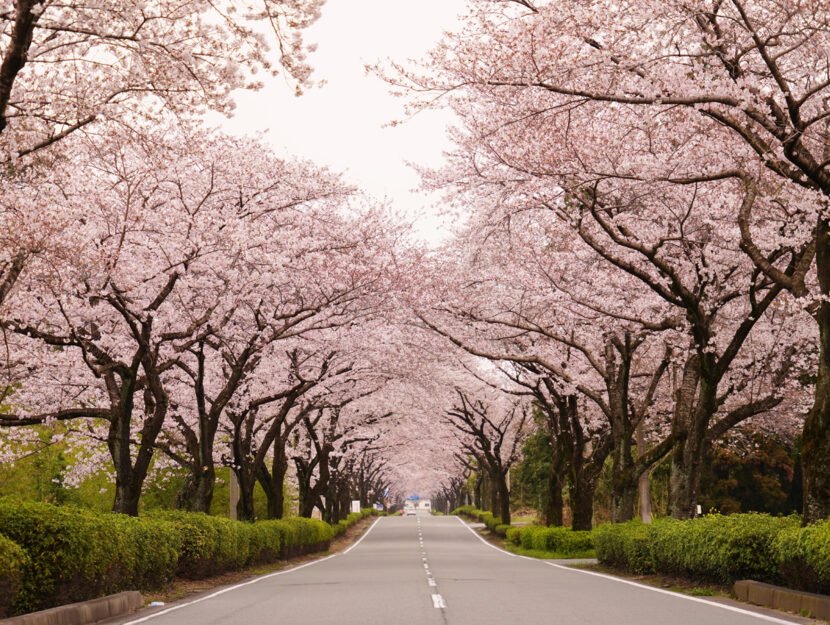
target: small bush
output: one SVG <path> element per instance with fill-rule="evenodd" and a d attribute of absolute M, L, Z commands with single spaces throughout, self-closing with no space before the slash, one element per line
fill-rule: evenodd
<path fill-rule="evenodd" d="M 521 533 L 524 528 L 518 527 L 509 527 L 506 531 L 505 537 L 507 542 L 516 546 L 519 546 L 521 543 Z"/>
<path fill-rule="evenodd" d="M 772 583 L 780 582 L 777 557 L 774 548 L 775 539 L 778 533 L 787 527 L 796 527 L 798 522 L 795 517 L 777 518 L 762 514 L 739 514 L 730 516 L 712 515 L 686 521 L 663 522 L 652 524 L 649 537 L 651 553 L 656 571 L 676 575 L 728 584 L 740 579 L 751 579 Z"/>
<path fill-rule="evenodd" d="M 647 574 L 655 572 L 650 550 L 649 539 L 649 526 L 639 521 L 633 521 L 626 523 L 600 525 L 594 530 L 593 537 L 598 560 L 604 564 L 628 570 L 638 574 Z"/>
<path fill-rule="evenodd" d="M 510 525 L 500 524 L 495 527 L 494 532 L 498 535 L 502 537 L 506 537 L 508 529 L 512 529 Z"/>
<path fill-rule="evenodd" d="M 239 568 L 256 559 L 251 553 L 251 544 L 254 533 L 254 525 L 240 522 L 225 518 L 212 516 L 202 513 L 191 513 L 180 511 L 164 511 L 153 514 L 157 518 L 172 523 L 189 542 L 181 551 L 176 572 L 181 576 L 191 579 L 199 579 Z"/>
<path fill-rule="evenodd" d="M 172 579 L 181 545 L 179 534 L 171 528 L 149 519 L 136 519 L 115 514 L 98 514 L 91 511 L 59 507 L 43 503 L 0 500 L 0 526 L 6 536 L 21 546 L 29 556 L 23 575 L 21 586 L 11 610 L 16 614 L 84 600 L 135 587 L 154 588 Z"/>
<path fill-rule="evenodd" d="M 658 572 L 697 580 L 728 584 L 740 579 L 752 579 L 773 584 L 790 583 L 800 575 L 803 580 L 796 583 L 809 585 L 819 579 L 819 573 L 807 563 L 810 559 L 821 569 L 821 553 L 830 554 L 830 530 L 823 536 L 826 541 L 822 549 L 821 530 L 800 531 L 797 517 L 776 518 L 765 514 L 737 514 L 728 516 L 712 515 L 685 521 L 660 519 L 647 526 L 637 521 L 614 525 L 604 525 L 594 531 L 598 558 L 601 562 L 637 573 Z M 830 565 L 822 569 L 830 575 Z"/>
<path fill-rule="evenodd" d="M 0 620 L 11 615 L 11 608 L 22 585 L 24 571 L 28 562 L 28 558 L 23 548 L 13 541 L 0 534 Z"/>
<path fill-rule="evenodd" d="M 451 515 L 459 515 L 476 516 L 472 513 L 479 511 L 472 505 L 464 505 L 466 506 L 461 506 L 452 511 Z"/>
<path fill-rule="evenodd" d="M 314 519 L 296 518 L 248 523 L 197 513 L 162 511 L 141 518 L 0 498 L 0 522 L 4 535 L 0 537 L 0 615 L 24 613 L 131 589 L 152 590 L 169 583 L 176 574 L 189 578 L 200 578 L 251 565 L 327 549 L 335 531 L 328 523 Z M 363 512 L 350 515 L 342 522 L 344 527 L 365 516 Z"/>
<path fill-rule="evenodd" d="M 780 576 L 787 581 L 788 587 L 824 594 L 830 594 L 830 520 L 805 527 L 788 527 L 781 530 L 776 537 L 774 547 L 778 562 Z"/>

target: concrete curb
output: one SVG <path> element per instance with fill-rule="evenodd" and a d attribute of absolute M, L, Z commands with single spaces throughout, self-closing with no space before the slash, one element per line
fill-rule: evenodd
<path fill-rule="evenodd" d="M 83 602 L 65 605 L 4 620 L 0 620 L 0 625 L 89 625 L 113 617 L 124 615 L 142 606 L 143 599 L 139 591 L 126 591 L 120 593 Z"/>
<path fill-rule="evenodd" d="M 823 595 L 790 589 L 750 580 L 741 580 L 734 583 L 733 592 L 738 599 L 757 605 L 809 616 L 817 619 L 830 620 L 830 596 Z"/>

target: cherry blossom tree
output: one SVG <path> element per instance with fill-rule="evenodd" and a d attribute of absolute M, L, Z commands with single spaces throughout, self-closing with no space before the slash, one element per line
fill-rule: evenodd
<path fill-rule="evenodd" d="M 826 334 L 830 325 L 824 271 L 828 165 L 827 60 L 828 27 L 825 8 L 814 1 L 791 7 L 775 1 L 752 2 L 710 0 L 629 4 L 610 2 L 529 2 L 512 0 L 474 3 L 466 30 L 447 38 L 430 62 L 443 70 L 436 80 L 415 78 L 412 86 L 426 94 L 448 93 L 455 103 L 477 113 L 476 121 L 492 130 L 485 108 L 494 101 L 502 111 L 509 102 L 526 111 L 501 118 L 504 129 L 529 116 L 536 120 L 560 117 L 553 134 L 549 124 L 519 124 L 537 150 L 556 136 L 569 145 L 586 143 L 584 170 L 609 178 L 645 181 L 661 194 L 669 187 L 659 181 L 730 196 L 731 249 L 740 246 L 772 290 L 788 289 L 795 297 L 806 297 L 822 336 L 815 404 L 805 423 L 805 523 L 830 516 L 830 474 L 828 470 L 827 363 Z M 603 159 L 603 140 L 621 135 L 616 119 L 628 121 L 628 140 L 640 146 L 631 152 L 613 152 L 618 158 Z M 589 188 L 574 196 L 599 214 L 614 204 L 601 192 L 592 198 Z M 661 132 L 683 158 L 653 158 L 666 149 L 652 138 Z M 613 224 L 601 218 L 610 235 L 632 241 Z M 569 173 L 553 165 L 535 171 L 544 175 Z M 705 370 L 707 357 L 703 356 L 690 369 Z M 817 272 L 812 280 L 807 276 L 815 254 Z M 784 218 L 784 230 L 765 227 Z M 601 167 L 609 160 L 618 168 Z M 595 114 L 597 124 L 584 122 Z M 575 115 L 583 122 L 570 125 Z"/>
<path fill-rule="evenodd" d="M 459 388 L 457 402 L 446 412 L 447 420 L 460 434 L 461 452 L 468 454 L 478 461 L 478 467 L 487 471 L 493 483 L 491 509 L 498 513 L 503 524 L 509 525 L 511 520 L 508 474 L 511 467 L 518 459 L 528 417 L 528 406 L 522 406 L 517 402 L 507 406 L 496 403 L 487 403 L 481 398 L 472 398 Z"/>

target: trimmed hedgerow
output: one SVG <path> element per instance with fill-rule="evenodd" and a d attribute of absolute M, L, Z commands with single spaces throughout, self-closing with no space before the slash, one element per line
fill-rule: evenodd
<path fill-rule="evenodd" d="M 532 525 L 528 526 L 510 528 L 506 532 L 507 543 L 523 549 L 544 552 L 552 552 L 563 555 L 580 554 L 587 552 L 593 549 L 592 533 L 587 531 L 575 531 L 565 527 L 548 527 Z"/>
<path fill-rule="evenodd" d="M 779 583 L 777 556 L 774 547 L 776 535 L 783 529 L 797 526 L 799 520 L 794 517 L 778 518 L 763 514 L 739 514 L 730 516 L 712 515 L 686 521 L 664 522 L 653 524 L 649 538 L 651 555 L 657 572 L 728 584 L 740 579 L 752 579 L 773 583 Z"/>
<path fill-rule="evenodd" d="M 813 555 L 820 552 L 820 531 L 810 530 L 803 532 L 798 529 L 798 517 L 772 517 L 767 514 L 712 515 L 685 521 L 662 519 L 648 525 L 635 521 L 622 524 L 601 526 L 594 531 L 598 558 L 601 562 L 637 573 L 659 572 L 697 580 L 728 584 L 740 579 L 751 579 L 776 584 L 799 585 L 798 574 L 808 579 L 812 574 L 807 563 L 810 559 L 821 571 L 830 572 L 830 562 L 822 569 L 822 559 Z"/>
<path fill-rule="evenodd" d="M 182 540 L 173 527 L 151 519 L 136 519 L 114 514 L 98 514 L 90 511 L 58 507 L 49 504 L 0 500 L 0 525 L 5 535 L 23 548 L 28 556 L 19 591 L 12 605 L 12 613 L 21 613 L 88 599 L 130 588 L 154 588 L 172 579 Z"/>
<path fill-rule="evenodd" d="M 505 537 L 507 542 L 516 546 L 519 546 L 521 543 L 521 533 L 524 528 L 520 527 L 510 527 L 506 530 Z"/>
<path fill-rule="evenodd" d="M 345 519 L 338 521 L 338 523 L 332 525 L 334 532 L 334 536 L 340 536 L 350 527 L 362 519 L 371 516 L 379 516 L 385 514 L 381 511 L 371 508 L 362 508 L 359 513 L 349 513 Z"/>
<path fill-rule="evenodd" d="M 23 548 L 5 536 L 0 535 L 0 619 L 10 616 L 12 605 L 22 584 L 24 571 L 28 558 Z"/>
<path fill-rule="evenodd" d="M 190 513 L 179 511 L 160 511 L 153 514 L 155 518 L 169 522 L 180 531 L 187 542 L 181 551 L 177 563 L 177 575 L 192 579 L 199 579 L 242 567 L 252 561 L 251 549 L 255 531 L 254 524 L 241 523 L 230 519 L 211 516 L 204 513 Z M 278 543 L 275 549 L 278 553 L 279 547 Z"/>
<path fill-rule="evenodd" d="M 508 531 L 511 527 L 510 525 L 500 524 L 493 529 L 494 533 L 502 537 L 506 537 Z"/>
<path fill-rule="evenodd" d="M 644 524 L 640 521 L 633 521 L 629 523 L 605 524 L 598 527 L 593 531 L 594 544 L 599 561 L 615 567 L 625 569 L 638 574 L 648 574 L 654 572 L 654 566 L 650 550 L 649 537 L 650 525 Z"/>
<path fill-rule="evenodd" d="M 830 520 L 805 527 L 787 527 L 776 535 L 774 547 L 777 557 L 780 575 L 790 587 L 817 593 L 830 594 Z"/>
<path fill-rule="evenodd" d="M 476 516 L 472 513 L 477 512 L 481 512 L 472 505 L 467 505 L 458 507 L 451 512 L 452 515 L 457 515 Z"/>
<path fill-rule="evenodd" d="M 495 517 L 492 512 L 480 510 L 471 505 L 467 505 L 455 509 L 451 514 L 458 515 L 464 515 L 475 519 L 485 524 L 488 529 L 495 532 L 498 526 L 502 525 L 502 521 L 501 517 Z"/>
<path fill-rule="evenodd" d="M 317 519 L 295 518 L 246 523 L 204 514 L 175 511 L 156 512 L 150 516 L 137 518 L 111 513 L 103 514 L 89 510 L 7 499 L 0 499 L 0 522 L 4 535 L 0 537 L 0 615 L 19 614 L 131 589 L 152 590 L 167 584 L 177 575 L 189 578 L 201 578 L 251 565 L 328 549 L 336 529 Z M 348 526 L 376 511 L 368 509 L 350 515 L 342 523 Z"/>
<path fill-rule="evenodd" d="M 462 506 L 454 510 L 453 514 L 464 515 L 481 521 L 494 533 L 505 538 L 507 543 L 528 551 L 554 553 L 563 557 L 571 555 L 589 555 L 593 548 L 592 532 L 587 531 L 574 531 L 569 528 L 561 527 L 547 527 L 532 525 L 517 527 L 502 524 L 500 517 L 494 517 L 491 512 L 479 510 L 472 506 Z"/>

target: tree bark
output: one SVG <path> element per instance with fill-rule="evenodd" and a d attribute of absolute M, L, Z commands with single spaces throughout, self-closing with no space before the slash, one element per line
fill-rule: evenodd
<path fill-rule="evenodd" d="M 511 521 L 509 489 L 507 483 L 506 471 L 500 475 L 498 477 L 499 506 L 500 516 L 502 524 L 509 525 Z"/>
<path fill-rule="evenodd" d="M 651 505 L 649 469 L 640 474 L 638 481 L 639 509 L 641 521 L 646 524 L 650 524 L 652 519 L 651 512 Z M 646 447 L 644 425 L 642 421 L 636 427 L 635 433 L 638 455 L 641 459 L 646 453 Z"/>
<path fill-rule="evenodd" d="M 563 525 L 563 507 L 564 505 L 562 493 L 563 487 L 563 477 L 560 469 L 552 465 L 547 482 L 547 498 L 544 515 L 544 521 L 546 526 L 554 526 L 559 527 Z"/>
<path fill-rule="evenodd" d="M 571 482 L 569 486 L 570 504 L 572 516 L 572 529 L 575 531 L 589 531 L 593 529 L 593 512 L 594 494 L 596 481 L 585 476 L 577 474 Z"/>
<path fill-rule="evenodd" d="M 802 521 L 804 525 L 824 520 L 830 517 L 830 304 L 827 299 L 830 295 L 830 220 L 820 219 L 817 230 L 816 265 L 820 292 L 822 299 L 815 316 L 819 330 L 819 364 L 816 379 L 814 402 L 803 427 L 803 447 L 802 452 L 804 496 Z"/>
<path fill-rule="evenodd" d="M 635 506 L 637 498 L 637 478 L 633 471 L 633 460 L 630 437 L 631 433 L 626 431 L 626 437 L 615 445 L 612 455 L 611 502 L 611 523 L 619 523 L 629 521 L 634 518 Z"/>

